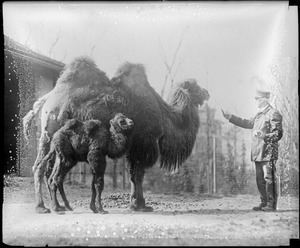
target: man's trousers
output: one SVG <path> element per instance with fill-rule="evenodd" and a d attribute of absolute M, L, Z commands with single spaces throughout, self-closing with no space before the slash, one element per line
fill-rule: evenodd
<path fill-rule="evenodd" d="M 277 200 L 278 196 L 277 192 L 276 177 L 275 173 L 276 171 L 276 160 L 271 160 L 273 161 L 269 161 L 255 162 L 256 170 L 256 180 L 258 189 L 260 194 L 261 202 L 261 203 L 265 204 L 270 207 L 276 209 L 277 205 Z"/>

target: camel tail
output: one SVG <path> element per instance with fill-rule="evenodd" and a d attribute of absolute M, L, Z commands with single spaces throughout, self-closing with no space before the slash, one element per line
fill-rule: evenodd
<path fill-rule="evenodd" d="M 23 132 L 26 140 L 28 141 L 28 140 L 30 133 L 30 129 L 32 128 L 33 122 L 35 119 L 35 118 L 41 109 L 48 98 L 49 94 L 49 93 L 44 96 L 40 98 L 34 103 L 33 108 L 33 109 L 28 112 L 23 118 Z"/>

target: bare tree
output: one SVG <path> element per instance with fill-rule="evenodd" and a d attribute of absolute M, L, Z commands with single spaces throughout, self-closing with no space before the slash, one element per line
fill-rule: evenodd
<path fill-rule="evenodd" d="M 292 60 L 288 58 L 281 61 L 279 65 L 273 68 L 273 74 L 275 77 L 275 81 L 272 85 L 273 97 L 272 101 L 274 102 L 275 107 L 279 110 L 283 117 L 283 123 L 284 135 L 282 141 L 284 144 L 280 146 L 280 150 L 288 147 L 289 148 L 286 152 L 285 157 L 290 157 L 288 164 L 292 166 L 295 170 L 299 172 L 299 114 L 298 109 L 299 105 L 298 92 L 298 75 L 296 65 L 296 61 L 292 61 Z"/>
<path fill-rule="evenodd" d="M 107 32 L 108 30 L 112 28 L 113 25 L 111 25 L 102 32 L 97 40 L 94 44 L 91 49 L 90 55 L 92 58 L 92 55 L 96 47 Z"/>
<path fill-rule="evenodd" d="M 27 44 L 31 36 L 31 34 L 33 30 L 32 28 L 29 33 L 28 37 L 25 42 L 26 43 L 24 43 L 26 47 L 27 45 Z"/>
<path fill-rule="evenodd" d="M 27 46 L 30 39 L 33 31 L 34 31 L 34 29 L 31 25 L 30 23 L 28 24 L 29 28 L 29 33 L 25 42 L 24 45 Z"/>
<path fill-rule="evenodd" d="M 49 53 L 49 57 L 51 57 L 51 56 L 53 49 L 59 40 L 61 35 L 61 29 L 60 29 L 57 35 L 55 40 L 51 45 Z"/>
<path fill-rule="evenodd" d="M 174 80 L 179 68 L 181 65 L 187 54 L 182 58 L 181 58 L 177 64 L 177 66 L 174 70 L 174 65 L 175 65 L 178 54 L 182 45 L 183 40 L 186 33 L 189 27 L 190 26 L 186 26 L 186 27 L 183 31 L 177 46 L 175 50 L 174 54 L 170 62 L 168 60 L 162 44 L 160 39 L 159 38 L 159 43 L 160 47 L 162 60 L 165 66 L 167 71 L 163 85 L 162 92 L 161 90 L 161 95 L 163 98 L 165 89 L 168 79 L 169 77 L 171 86 L 172 88 Z"/>
<path fill-rule="evenodd" d="M 299 193 L 299 119 L 299 114 L 298 109 L 299 105 L 298 92 L 298 71 L 296 58 L 292 59 L 286 58 L 277 63 L 272 69 L 272 74 L 275 79 L 272 85 L 273 98 L 271 99 L 276 108 L 279 110 L 282 115 L 283 119 L 282 123 L 283 127 L 283 135 L 282 139 L 279 143 L 279 155 L 277 165 L 277 173 L 280 186 L 280 190 L 279 194 L 284 193 Z"/>
<path fill-rule="evenodd" d="M 25 40 L 24 45 L 27 46 L 31 38 L 32 34 L 35 30 L 39 29 L 41 31 L 39 31 L 41 35 L 40 34 L 40 39 L 35 39 L 36 43 L 36 49 L 37 51 L 41 51 L 42 50 L 42 46 L 43 42 L 42 44 L 43 31 L 45 20 L 45 18 L 43 18 L 38 24 L 38 26 L 33 27 L 31 23 L 28 23 L 28 31 L 29 29 L 28 35 Z M 38 49 L 39 45 L 38 42 L 40 42 L 41 46 L 40 44 L 40 49 Z"/>

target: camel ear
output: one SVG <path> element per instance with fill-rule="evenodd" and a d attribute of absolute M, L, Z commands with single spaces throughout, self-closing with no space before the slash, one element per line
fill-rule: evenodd
<path fill-rule="evenodd" d="M 205 101 L 209 100 L 210 96 L 208 91 L 205 89 L 200 87 L 199 93 L 201 96 L 201 101 L 200 105 L 202 105 L 205 100 L 207 100 Z"/>
<path fill-rule="evenodd" d="M 101 124 L 101 122 L 99 121 L 91 120 L 86 122 L 85 123 L 85 127 L 84 125 L 85 132 L 86 132 L 88 136 L 93 136 L 96 131 L 100 128 Z"/>
<path fill-rule="evenodd" d="M 184 81 L 182 87 L 182 88 L 187 89 L 192 89 L 197 86 L 197 81 L 194 79 L 188 79 Z"/>

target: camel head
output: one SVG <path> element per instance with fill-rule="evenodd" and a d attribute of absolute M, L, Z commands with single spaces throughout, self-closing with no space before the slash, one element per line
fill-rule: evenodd
<path fill-rule="evenodd" d="M 120 113 L 117 113 L 114 117 L 114 118 L 110 120 L 110 124 L 111 126 L 110 131 L 113 131 L 119 133 L 129 133 L 132 129 L 134 125 L 134 122 L 130 119 L 128 118 L 124 115 Z"/>
<path fill-rule="evenodd" d="M 150 86 L 146 75 L 145 68 L 142 64 L 132 64 L 134 63 L 124 62 L 118 69 L 115 75 L 111 80 L 112 85 L 121 85 L 121 83 L 130 87 L 138 86 L 139 85 L 145 85 Z"/>
<path fill-rule="evenodd" d="M 195 79 L 187 79 L 177 85 L 173 90 L 169 96 L 168 100 L 169 104 L 173 106 L 178 109 L 182 109 L 186 107 L 189 102 L 197 106 L 199 105 L 203 105 L 204 101 L 205 101 L 209 100 L 210 96 L 207 90 L 203 88 L 200 87 Z"/>
<path fill-rule="evenodd" d="M 208 101 L 210 97 L 210 96 L 207 90 L 203 88 L 200 87 L 195 79 L 189 79 L 184 81 L 180 84 L 183 89 L 187 89 L 188 93 L 190 96 L 191 102 L 197 105 L 203 105 L 204 101 Z"/>

